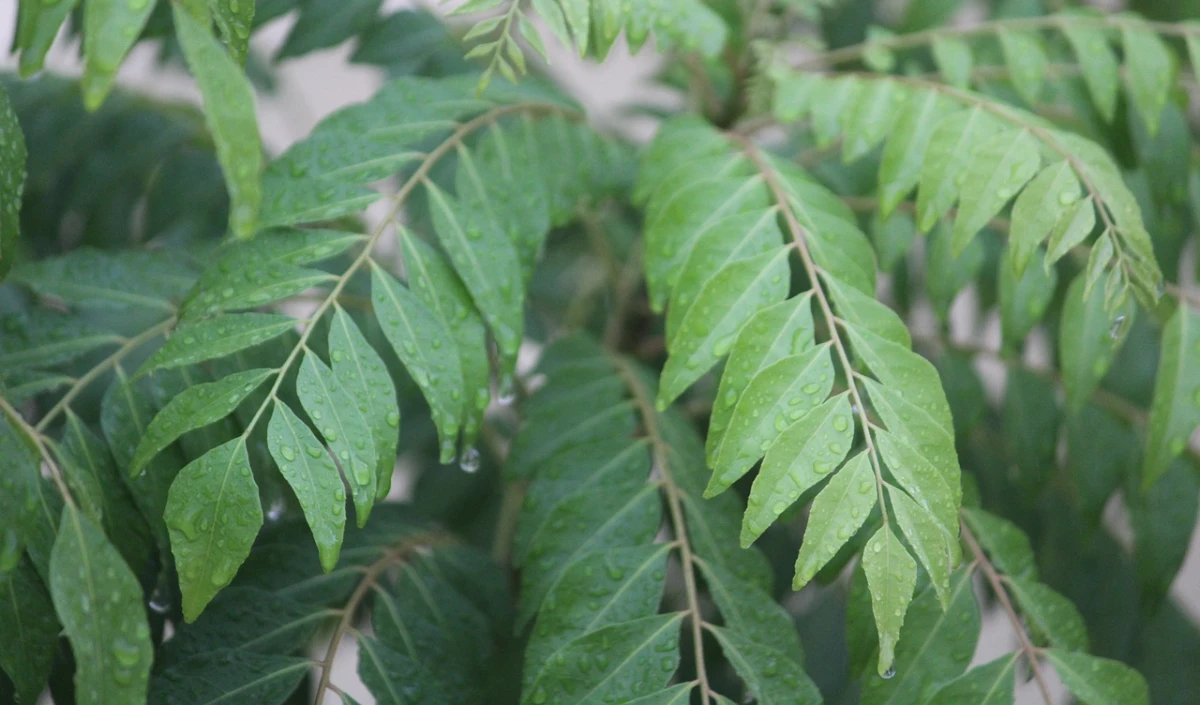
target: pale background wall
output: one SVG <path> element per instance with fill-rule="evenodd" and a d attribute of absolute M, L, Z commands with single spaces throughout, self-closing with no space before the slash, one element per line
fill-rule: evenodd
<path fill-rule="evenodd" d="M 341 47 L 314 53 L 282 64 L 277 73 L 279 89 L 274 96 L 259 96 L 259 120 L 265 144 L 274 153 L 305 136 L 319 120 L 343 106 L 368 99 L 385 78 L 380 70 L 348 64 L 349 48 Z M 623 118 L 622 108 L 635 104 L 677 105 L 679 99 L 649 84 L 659 59 L 648 48 L 634 58 L 617 47 L 602 67 L 582 61 L 548 40 L 552 56 L 550 74 L 579 98 L 595 123 L 638 139 L 646 139 L 654 125 Z M 186 73 L 163 69 L 155 64 L 153 47 L 143 46 L 136 49 L 118 74 L 119 84 L 162 97 L 199 103 L 199 96 Z M 998 350 L 1000 339 L 998 320 L 972 321 L 971 291 L 962 293 L 952 313 L 954 338 Z M 1188 557 L 1172 588 L 1174 593 L 1194 620 L 1200 623 L 1200 532 L 1194 532 Z M 1016 639 L 1003 613 L 995 611 L 985 615 L 983 638 L 974 659 L 978 664 L 1017 648 Z M 355 675 L 355 643 L 349 638 L 341 647 L 334 682 L 365 705 L 374 701 Z M 72 76 L 80 73 L 77 42 L 59 40 L 48 56 L 47 69 Z M 253 37 L 254 48 L 268 57 L 280 46 L 294 19 L 287 15 L 274 21 Z M 0 47 L 8 48 L 15 27 L 16 0 L 0 0 Z M 1002 385 L 1004 371 L 1000 364 L 982 360 L 977 363 L 994 398 Z M 1118 535 L 1127 539 L 1130 534 L 1120 499 L 1114 499 L 1105 517 Z M 1049 346 L 1043 338 L 1032 345 L 1029 360 L 1043 365 L 1049 362 Z M 1031 682 L 1019 690 L 1018 703 L 1032 705 L 1042 700 Z M 385 10 L 432 4 L 415 0 L 384 0 Z M 934 332 L 932 311 L 920 314 L 917 325 Z M 15 68 L 13 57 L 0 54 L 0 71 Z M 1048 668 L 1059 703 L 1065 701 L 1064 692 Z M 981 323 L 987 331 L 983 341 L 973 339 Z"/>

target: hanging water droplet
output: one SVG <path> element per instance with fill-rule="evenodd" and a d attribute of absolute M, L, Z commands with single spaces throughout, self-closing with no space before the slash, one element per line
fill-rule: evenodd
<path fill-rule="evenodd" d="M 512 375 L 504 375 L 500 381 L 498 397 L 497 399 L 498 403 L 504 406 L 509 406 L 514 402 L 516 397 L 515 384 Z"/>
<path fill-rule="evenodd" d="M 157 614 L 166 614 L 170 608 L 170 602 L 161 586 L 156 588 L 152 594 L 148 605 L 151 610 Z"/>
<path fill-rule="evenodd" d="M 1117 340 L 1123 331 L 1125 325 L 1126 317 L 1125 315 L 1118 315 L 1113 321 L 1109 331 L 1110 339 Z"/>
<path fill-rule="evenodd" d="M 280 520 L 285 510 L 285 504 L 282 497 L 278 497 L 273 500 L 267 511 L 267 519 L 272 522 L 276 522 Z"/>
<path fill-rule="evenodd" d="M 459 461 L 459 468 L 465 472 L 470 473 L 477 472 L 481 464 L 481 455 L 478 449 L 472 447 L 467 449 L 463 452 Z"/>
<path fill-rule="evenodd" d="M 894 666 L 889 668 L 882 674 L 882 678 L 887 679 L 892 679 L 895 675 L 895 670 Z"/>

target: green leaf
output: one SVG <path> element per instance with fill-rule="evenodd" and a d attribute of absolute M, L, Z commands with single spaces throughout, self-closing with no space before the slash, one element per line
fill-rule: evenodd
<path fill-rule="evenodd" d="M 1150 701 L 1147 683 L 1137 671 L 1122 663 L 1081 653 L 1050 649 L 1044 652 L 1069 691 L 1085 705 L 1148 705 Z"/>
<path fill-rule="evenodd" d="M 55 608 L 76 659 L 75 683 L 78 702 L 82 705 L 102 705 L 115 702 L 141 702 L 145 700 L 153 650 L 139 583 L 116 550 L 105 537 L 102 531 L 69 503 L 64 509 L 50 564 L 50 590 Z"/>
<path fill-rule="evenodd" d="M 799 355 L 813 346 L 812 294 L 803 294 L 765 308 L 747 320 L 732 348 L 719 384 L 706 438 L 706 456 L 710 465 L 714 464 L 719 455 L 737 404 L 752 381 L 763 369 L 789 355 Z"/>
<path fill-rule="evenodd" d="M 1021 275 L 1036 250 L 1068 212 L 1068 207 L 1081 200 L 1079 180 L 1069 162 L 1063 160 L 1050 165 L 1037 174 L 1022 191 L 1013 205 L 1009 239 L 1015 273 Z"/>
<path fill-rule="evenodd" d="M 373 441 L 373 433 L 364 413 L 366 407 L 352 394 L 344 388 L 332 370 L 313 352 L 307 351 L 301 364 L 297 379 L 297 392 L 302 407 L 312 421 L 340 466 L 350 486 L 356 512 L 356 521 L 360 528 L 365 525 L 374 504 L 377 488 L 375 447 Z"/>
<path fill-rule="evenodd" d="M 1114 119 L 1119 89 L 1119 64 L 1109 42 L 1108 35 L 1104 29 L 1088 22 L 1065 22 L 1060 26 L 1077 58 L 1085 82 L 1095 105 L 1105 120 L 1110 122 Z"/>
<path fill-rule="evenodd" d="M 1149 417 L 1145 458 L 1142 470 L 1142 488 L 1149 488 L 1165 473 L 1172 460 L 1185 450 L 1191 434 L 1200 422 L 1200 377 L 1195 376 L 1200 369 L 1200 320 L 1188 304 L 1181 304 L 1168 321 L 1162 333 L 1162 352 L 1157 371 L 1154 395 Z"/>
<path fill-rule="evenodd" d="M 1046 379 L 1024 368 L 1014 367 L 1008 371 L 1004 398 L 1003 432 L 1011 463 L 1020 485 L 1032 497 L 1037 496 L 1050 480 L 1054 470 L 1058 435 L 1061 415 L 1055 395 L 1054 386 Z"/>
<path fill-rule="evenodd" d="M 867 453 L 862 452 L 850 459 L 832 478 L 816 497 L 811 508 L 803 542 L 797 560 L 793 589 L 798 590 L 810 581 L 813 577 L 863 525 L 877 501 L 876 478 Z M 878 590 L 872 589 L 873 594 L 879 594 Z"/>
<path fill-rule="evenodd" d="M 872 242 L 879 260 L 880 270 L 892 272 L 903 262 L 916 239 L 917 229 L 910 214 L 894 211 L 888 217 L 882 218 L 878 212 L 872 218 L 870 230 Z"/>
<path fill-rule="evenodd" d="M 38 3 L 23 3 L 18 6 L 17 29 L 14 46 L 21 48 L 20 65 L 20 76 L 26 79 L 42 69 L 46 53 L 57 36 L 64 21 L 74 10 L 80 0 L 68 0 L 54 4 Z"/>
<path fill-rule="evenodd" d="M 294 328 L 296 320 L 288 316 L 264 313 L 239 313 L 222 315 L 196 322 L 181 324 L 166 342 L 139 370 L 138 376 L 158 369 L 182 367 L 229 355 L 239 351 L 271 340 Z"/>
<path fill-rule="evenodd" d="M 708 630 L 717 638 L 725 655 L 745 682 L 755 701 L 763 705 L 804 704 L 818 704 L 823 702 L 820 693 L 801 665 L 778 652 L 749 639 L 739 631 L 725 628 L 709 626 Z"/>
<path fill-rule="evenodd" d="M 864 705 L 883 705 L 887 703 L 909 703 L 924 702 L 923 697 L 937 684 L 943 683 L 962 674 L 970 662 L 978 644 L 981 624 L 980 609 L 972 589 L 972 572 L 964 568 L 956 571 L 951 580 L 949 609 L 943 609 L 933 589 L 922 590 L 908 608 L 895 650 L 894 678 L 865 677 L 860 702 Z"/>
<path fill-rule="evenodd" d="M 1057 269 L 1048 270 L 1035 261 L 1034 266 L 1026 268 L 1023 274 L 1018 273 L 1020 265 L 1015 261 L 1018 255 L 1011 242 L 1002 257 L 998 273 L 1002 331 L 1005 345 L 1018 349 L 1026 337 L 1042 319 L 1056 292 L 1058 276 Z M 1041 253 L 1035 253 L 1035 260 L 1042 259 Z"/>
<path fill-rule="evenodd" d="M 230 198 L 230 229 L 238 238 L 247 238 L 254 234 L 262 197 L 260 174 L 262 167 L 262 147 L 258 131 L 253 89 L 235 60 L 224 51 L 211 35 L 208 28 L 200 25 L 181 5 L 175 4 L 173 15 L 179 41 L 191 72 L 195 78 L 203 98 L 206 120 L 225 179 Z"/>
<path fill-rule="evenodd" d="M 1103 292 L 1096 288 L 1086 296 L 1084 276 L 1077 276 L 1069 286 L 1063 308 L 1059 340 L 1059 358 L 1068 408 L 1073 412 L 1078 410 L 1090 397 L 1108 370 L 1116 353 L 1123 343 L 1136 309 L 1131 301 L 1126 301 L 1114 314 L 1106 311 Z"/>
<path fill-rule="evenodd" d="M 83 18 L 83 50 L 85 62 L 82 79 L 83 101 L 89 112 L 98 109 L 111 89 L 118 68 L 142 31 L 156 3 L 147 1 L 129 2 L 125 0 L 89 0 L 84 7 Z"/>
<path fill-rule="evenodd" d="M 1200 477 L 1191 458 L 1182 458 L 1175 461 L 1157 483 L 1144 492 L 1127 498 L 1134 535 L 1134 561 L 1141 592 L 1142 605 L 1156 609 L 1169 593 L 1186 558 L 1200 505 Z"/>
<path fill-rule="evenodd" d="M 86 323 L 75 317 L 38 308 L 23 314 L 0 315 L 0 367 L 7 372 L 28 367 L 46 367 L 73 360 L 100 347 L 120 342 L 120 336 Z"/>
<path fill-rule="evenodd" d="M 751 490 L 742 526 L 740 542 L 743 547 L 748 547 L 804 493 L 821 481 L 843 462 L 853 442 L 854 426 L 848 393 L 842 393 L 814 408 L 784 430 L 769 449 Z"/>
<path fill-rule="evenodd" d="M 268 429 L 268 448 L 282 475 L 294 492 L 311 530 L 320 555 L 321 564 L 327 573 L 336 565 L 340 550 L 345 522 L 345 493 L 339 473 L 327 451 L 300 418 L 282 401 L 276 401 Z"/>
<path fill-rule="evenodd" d="M 964 520 L 985 552 L 999 571 L 1013 578 L 1033 580 L 1038 576 L 1033 552 L 1027 537 L 1016 525 L 1005 519 L 976 508 L 964 508 L 962 512 Z"/>
<path fill-rule="evenodd" d="M 128 472 L 132 475 L 139 475 L 151 459 L 164 448 L 173 443 L 183 434 L 219 421 L 230 414 L 272 374 L 272 370 L 254 369 L 235 373 L 213 382 L 190 387 L 175 397 L 154 417 L 138 445 Z"/>
<path fill-rule="evenodd" d="M 662 381 L 656 403 L 663 410 L 695 381 L 729 352 L 746 320 L 763 307 L 786 299 L 789 283 L 788 256 L 791 249 L 779 248 L 730 264 L 715 274 L 704 286 L 683 320 L 662 373 Z"/>
<path fill-rule="evenodd" d="M 962 703 L 970 703 L 974 705 L 1012 705 L 1015 697 L 1014 691 L 1015 667 L 1018 660 L 1018 653 L 1012 653 L 971 669 L 964 674 L 940 686 L 928 701 L 928 705 L 958 705 Z"/>
<path fill-rule="evenodd" d="M 843 137 L 842 156 L 844 162 L 849 163 L 865 155 L 887 137 L 895 123 L 894 116 L 896 110 L 902 110 L 910 98 L 904 87 L 893 81 L 876 80 L 863 82 L 862 86 L 855 93 L 845 112 L 841 116 Z"/>
<path fill-rule="evenodd" d="M 959 38 L 951 35 L 935 35 L 932 45 L 933 57 L 938 70 L 947 83 L 957 88 L 965 90 L 970 88 L 973 66 L 973 59 L 971 51 L 966 42 Z"/>
<path fill-rule="evenodd" d="M 439 318 L 456 342 L 465 387 L 462 404 L 464 418 L 462 443 L 466 449 L 473 445 L 481 427 L 484 412 L 491 399 L 490 388 L 490 370 L 485 325 L 468 292 L 448 262 L 432 247 L 409 233 L 401 239 L 409 286 L 421 301 Z"/>
<path fill-rule="evenodd" d="M 842 133 L 841 118 L 854 103 L 856 93 L 861 89 L 864 82 L 857 77 L 852 76 L 839 78 L 824 77 L 812 87 L 811 106 L 811 123 L 816 146 L 820 149 L 829 148 Z"/>
<path fill-rule="evenodd" d="M 1127 423 L 1094 403 L 1089 403 L 1067 418 L 1067 469 L 1072 481 L 1072 488 L 1081 516 L 1090 529 L 1097 527 L 1110 496 L 1119 488 L 1130 467 L 1138 467 L 1139 440 Z"/>
<path fill-rule="evenodd" d="M 400 416 L 395 386 L 382 359 L 368 342 L 350 316 L 337 306 L 330 326 L 329 351 L 334 377 L 346 392 L 353 396 L 358 405 L 366 409 L 363 414 L 371 433 L 376 461 L 374 472 L 376 480 L 375 499 L 382 500 L 389 492 L 396 464 Z"/>
<path fill-rule="evenodd" d="M 704 493 L 707 498 L 723 491 L 744 474 L 762 457 L 784 430 L 826 399 L 832 387 L 834 372 L 829 344 L 824 344 L 798 355 L 788 356 L 761 370 L 751 381 L 737 403 L 718 457 L 713 466 L 713 474 Z"/>
<path fill-rule="evenodd" d="M 949 560 L 948 542 L 958 539 L 956 535 L 952 536 L 934 515 L 902 491 L 888 484 L 887 491 L 898 526 L 930 578 L 932 584 L 944 608 L 949 606 L 949 587 L 951 567 Z"/>
<path fill-rule="evenodd" d="M 1087 629 L 1078 610 L 1070 600 L 1042 583 L 1011 577 L 1006 583 L 1034 634 L 1052 647 L 1069 651 L 1086 651 L 1088 647 Z"/>
<path fill-rule="evenodd" d="M 711 595 L 721 613 L 726 631 L 735 632 L 746 640 L 768 648 L 782 660 L 790 661 L 798 665 L 803 665 L 804 655 L 791 615 L 760 587 L 735 576 L 725 568 L 702 560 L 699 564 Z"/>
<path fill-rule="evenodd" d="M 522 699 L 523 704 L 553 702 L 565 705 L 589 702 L 629 702 L 637 698 L 650 695 L 665 688 L 678 667 L 679 653 L 677 648 L 679 627 L 682 617 L 681 613 L 654 616 L 604 627 L 574 639 L 540 675 Z M 578 664 L 585 659 L 593 668 L 581 670 Z"/>
<path fill-rule="evenodd" d="M 502 355 L 514 356 L 521 341 L 524 322 L 524 289 L 518 256 L 514 245 L 496 225 L 461 207 L 455 199 L 429 182 L 427 187 L 433 220 L 439 239 L 491 330 Z"/>
<path fill-rule="evenodd" d="M 920 91 L 903 104 L 898 115 L 890 116 L 889 132 L 879 167 L 879 212 L 884 219 L 893 214 L 894 209 L 916 186 L 920 178 L 925 154 L 939 120 L 955 109 L 954 104 L 940 95 L 937 91 Z M 880 252 L 885 269 L 891 269 L 888 258 Z M 935 53 L 939 44 L 935 42 Z"/>
<path fill-rule="evenodd" d="M 16 259 L 16 253 L 18 248 L 20 224 L 19 211 L 26 178 L 26 148 L 23 133 L 13 110 L 6 90 L 0 86 L 0 205 L 0 272 L 0 281 L 4 280 Z"/>
<path fill-rule="evenodd" d="M 228 585 L 248 555 L 263 522 L 263 517 L 257 485 L 252 474 L 245 439 L 238 437 L 212 449 L 183 468 L 171 485 L 165 515 L 178 572 L 184 618 L 189 622 L 195 621 L 219 590 Z"/>
<path fill-rule="evenodd" d="M 231 696 L 238 698 L 235 702 L 267 704 L 284 702 L 311 669 L 311 659 L 272 654 L 261 654 L 239 649 L 220 648 L 181 661 L 156 674 L 151 684 L 149 702 L 154 703 L 172 702 L 181 705 L 213 705 L 231 701 Z M 180 683 L 188 683 L 188 687 L 180 687 Z"/>
<path fill-rule="evenodd" d="M 1061 215 L 1050 233 L 1044 267 L 1048 268 L 1068 253 L 1071 249 L 1080 244 L 1090 235 L 1095 225 L 1095 202 L 1089 197 L 1075 203 Z M 1103 264 L 1108 264 L 1106 258 Z"/>
<path fill-rule="evenodd" d="M 1151 137 L 1155 135 L 1171 89 L 1175 85 L 1177 66 L 1170 50 L 1154 30 L 1141 21 L 1132 18 L 1122 21 L 1122 42 L 1124 47 L 1127 86 L 1133 105 L 1141 116 Z"/>
<path fill-rule="evenodd" d="M 239 0 L 209 0 L 208 4 L 230 54 L 236 63 L 245 66 L 249 45 L 249 39 L 255 12 L 255 2 L 243 2 Z"/>
<path fill-rule="evenodd" d="M 1037 141 L 1028 130 L 1014 130 L 993 135 L 975 145 L 964 171 L 960 191 L 960 204 L 955 218 L 951 243 L 952 251 L 955 256 L 961 255 L 967 244 L 1036 174 L 1041 162 Z"/>
<path fill-rule="evenodd" d="M 959 179 L 964 178 L 975 147 L 1000 130 L 999 121 L 978 106 L 969 110 L 951 114 L 938 121 L 932 133 L 922 162 L 917 202 L 918 226 L 923 232 L 928 232 L 950 209 L 959 196 Z M 993 152 L 1002 145 L 991 144 Z"/>
<path fill-rule="evenodd" d="M 193 272 L 185 265 L 161 251 L 122 251 L 118 254 L 87 247 L 82 247 L 55 257 L 23 263 L 13 274 L 13 279 L 33 289 L 42 295 L 54 297 L 80 309 L 125 308 L 132 306 L 174 312 L 171 300 L 182 294 L 195 278 Z"/>
<path fill-rule="evenodd" d="M 867 27 L 867 38 L 863 55 L 864 63 L 873 71 L 880 73 L 888 73 L 892 71 L 895 65 L 895 55 L 886 45 L 889 40 L 896 36 L 893 32 L 883 27 L 872 25 Z"/>
<path fill-rule="evenodd" d="M 0 574 L 0 667 L 14 684 L 17 703 L 35 703 L 47 684 L 54 658 L 60 629 L 50 596 L 30 560 L 20 560 L 12 571 Z"/>
<path fill-rule="evenodd" d="M 880 648 L 877 670 L 882 677 L 893 668 L 894 652 L 909 604 L 912 600 L 916 581 L 916 563 L 885 523 L 870 539 L 863 551 L 863 566 L 871 592 L 874 598 L 873 609 L 878 632 Z M 874 482 L 871 482 L 871 492 L 874 499 Z"/>
<path fill-rule="evenodd" d="M 1029 106 L 1037 106 L 1049 61 L 1042 47 L 1042 41 L 1036 33 L 1016 31 L 1003 27 L 997 34 L 1009 72 L 1009 79 L 1020 96 Z"/>
<path fill-rule="evenodd" d="M 447 463 L 454 458 L 456 439 L 462 422 L 463 376 L 454 340 L 442 321 L 416 296 L 379 267 L 372 264 L 372 296 L 375 306 L 375 314 L 386 337 L 429 403 L 440 440 L 441 462 Z"/>

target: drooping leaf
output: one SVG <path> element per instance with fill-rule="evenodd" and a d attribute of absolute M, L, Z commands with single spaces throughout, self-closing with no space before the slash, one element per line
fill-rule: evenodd
<path fill-rule="evenodd" d="M 69 503 L 64 507 L 58 535 L 51 555 L 50 590 L 56 612 L 69 641 L 76 660 L 75 684 L 78 702 L 82 705 L 103 705 L 113 702 L 141 702 L 145 699 L 153 653 L 140 585 L 117 551 L 108 541 L 102 531 Z"/>
<path fill-rule="evenodd" d="M 340 476 L 328 452 L 304 422 L 282 401 L 276 401 L 268 428 L 268 447 L 283 476 L 293 490 L 310 527 L 320 555 L 321 564 L 327 572 L 333 569 L 340 552 L 345 522 L 345 493 Z"/>
<path fill-rule="evenodd" d="M 1147 489 L 1165 473 L 1172 460 L 1184 451 L 1192 432 L 1200 423 L 1200 380 L 1195 377 L 1200 368 L 1200 320 L 1188 304 L 1181 304 L 1168 321 L 1162 333 L 1162 352 L 1157 373 L 1153 400 L 1150 411 L 1145 458 L 1142 470 L 1142 486 Z"/>
<path fill-rule="evenodd" d="M 222 315 L 196 322 L 181 324 L 167 341 L 139 370 L 139 375 L 159 369 L 180 367 L 230 355 L 241 350 L 272 340 L 295 326 L 296 321 L 289 316 L 264 313 L 239 313 Z"/>
<path fill-rule="evenodd" d="M 91 111 L 98 109 L 111 89 L 118 68 L 136 41 L 154 8 L 154 3 L 148 1 L 126 2 L 119 0 L 90 0 L 84 5 L 83 22 L 83 51 L 85 60 L 82 84 L 84 105 Z"/>
<path fill-rule="evenodd" d="M 207 28 L 203 26 L 180 4 L 175 4 L 173 16 L 178 38 L 190 70 L 195 78 L 204 101 L 206 121 L 214 141 L 218 160 L 221 165 L 231 202 L 230 215 L 230 229 L 237 237 L 248 238 L 254 233 L 262 197 L 260 182 L 262 163 L 262 149 L 255 112 L 253 88 L 235 59 L 223 50 Z M 253 11 L 253 2 L 245 2 Z M 242 31 L 248 33 L 249 26 L 244 26 Z"/>
<path fill-rule="evenodd" d="M 174 398 L 154 417 L 137 447 L 128 472 L 132 475 L 140 474 L 154 456 L 185 433 L 216 422 L 230 414 L 272 374 L 272 370 L 254 369 L 232 374 L 217 381 L 190 387 Z"/>
<path fill-rule="evenodd" d="M 997 133 L 981 141 L 973 147 L 967 164 L 962 173 L 963 179 L 960 187 L 959 206 L 951 238 L 952 251 L 955 256 L 961 255 L 967 244 L 1036 173 L 1041 162 L 1037 141 L 1027 129 Z"/>
<path fill-rule="evenodd" d="M 1192 460 L 1186 457 L 1175 460 L 1157 483 L 1139 495 L 1127 498 L 1134 534 L 1134 562 L 1141 591 L 1142 605 L 1152 609 L 1157 608 L 1170 591 L 1186 558 L 1200 505 L 1200 477 Z"/>
<path fill-rule="evenodd" d="M 900 530 L 928 575 L 943 607 L 948 607 L 951 566 L 949 562 L 951 553 L 946 545 L 957 538 L 949 534 L 934 515 L 903 492 L 888 486 L 887 494 L 891 501 L 893 512 Z"/>
<path fill-rule="evenodd" d="M 969 110 L 951 114 L 938 121 L 929 139 L 921 169 L 917 203 L 918 225 L 923 232 L 928 232 L 938 220 L 946 214 L 959 196 L 958 181 L 967 169 L 973 148 L 986 138 L 999 131 L 998 121 L 978 106 Z M 993 145 L 994 149 L 1003 146 Z"/>
<path fill-rule="evenodd" d="M 1059 358 L 1068 408 L 1073 411 L 1079 409 L 1089 398 L 1107 372 L 1117 351 L 1123 343 L 1136 309 L 1131 301 L 1127 301 L 1113 314 L 1106 310 L 1103 293 L 1098 287 L 1085 296 L 1085 282 L 1083 276 L 1077 276 L 1069 286 L 1063 308 L 1059 342 Z"/>
<path fill-rule="evenodd" d="M 1083 653 L 1065 651 L 1057 649 L 1049 649 L 1044 653 L 1070 692 L 1086 705 L 1146 705 L 1150 702 L 1148 688 L 1144 678 L 1135 670 L 1120 662 Z"/>
<path fill-rule="evenodd" d="M 1079 181 L 1068 161 L 1064 160 L 1048 166 L 1036 175 L 1021 192 L 1013 205 L 1009 239 L 1015 273 L 1021 275 L 1039 245 L 1050 236 L 1055 227 L 1068 213 L 1068 207 L 1079 201 Z"/>
<path fill-rule="evenodd" d="M 865 155 L 881 142 L 892 131 L 894 110 L 902 110 L 910 98 L 904 87 L 892 81 L 866 81 L 857 91 L 841 116 L 843 137 L 842 156 L 844 162 L 849 163 Z"/>
<path fill-rule="evenodd" d="M 245 65 L 248 50 L 249 38 L 255 12 L 255 3 L 236 0 L 208 0 L 213 17 L 231 56 L 238 65 Z"/>
<path fill-rule="evenodd" d="M 263 522 L 263 517 L 258 488 L 252 474 L 245 439 L 239 437 L 213 449 L 184 467 L 172 483 L 165 514 L 179 577 L 183 613 L 188 622 L 194 621 L 220 589 L 228 585 L 247 556 Z"/>
<path fill-rule="evenodd" d="M 20 64 L 20 73 L 22 78 L 26 78 L 41 70 L 46 53 L 57 36 L 64 21 L 75 8 L 80 0 L 68 0 L 64 2 L 51 4 L 41 3 L 25 3 L 18 6 L 17 29 L 14 45 L 21 49 Z"/>
<path fill-rule="evenodd" d="M 50 674 L 60 629 L 50 596 L 31 562 L 18 556 L 19 561 L 13 569 L 0 574 L 0 667 L 14 684 L 16 701 L 19 705 L 34 704 L 46 685 Z"/>
<path fill-rule="evenodd" d="M 916 583 L 916 563 L 885 523 L 869 540 L 863 552 L 863 565 L 867 580 L 874 598 L 873 607 L 879 638 L 879 656 L 877 668 L 879 675 L 885 675 L 893 668 L 894 652 Z M 873 481 L 870 490 L 873 494 L 875 489 Z"/>
<path fill-rule="evenodd" d="M 799 589 L 809 582 L 819 569 L 824 566 L 864 523 L 878 499 L 875 476 L 867 452 L 862 452 L 850 459 L 832 478 L 816 497 L 811 508 L 804 539 L 796 563 L 796 573 L 792 589 Z"/>

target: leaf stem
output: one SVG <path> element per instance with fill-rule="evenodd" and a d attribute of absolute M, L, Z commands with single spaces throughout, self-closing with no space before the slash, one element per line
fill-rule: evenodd
<path fill-rule="evenodd" d="M 656 407 L 649 391 L 638 378 L 632 363 L 624 357 L 612 353 L 611 357 L 618 372 L 633 396 L 635 405 L 638 409 L 651 444 L 655 465 L 661 472 L 671 520 L 680 553 L 686 598 L 692 633 L 696 671 L 701 690 L 701 704 L 708 705 L 713 701 L 713 691 L 709 681 L 702 643 L 704 621 L 702 617 L 695 575 L 697 559 L 693 552 L 686 528 L 686 522 L 682 507 L 681 491 L 671 474 L 668 446 L 658 427 Z"/>
<path fill-rule="evenodd" d="M 38 422 L 35 428 L 39 433 L 45 430 L 53 419 L 60 413 L 67 409 L 70 403 L 89 385 L 105 372 L 120 362 L 129 354 L 147 342 L 164 334 L 174 326 L 177 321 L 177 316 L 171 316 L 129 339 L 119 348 L 106 358 L 97 364 L 75 382 L 72 386 L 59 400 Z"/>
<path fill-rule="evenodd" d="M 60 469 L 45 446 L 45 437 L 36 429 L 28 424 L 21 415 L 4 397 L 0 395 L 0 410 L 12 420 L 30 439 L 34 444 L 42 460 L 48 467 L 51 478 L 66 504 L 72 507 L 76 507 L 74 500 L 64 480 Z"/>
<path fill-rule="evenodd" d="M 1020 619 L 1009 598 L 1000 576 L 985 554 L 971 531 L 965 522 L 960 522 L 960 528 L 963 539 L 998 599 L 1017 636 L 1046 705 L 1053 705 L 1053 700 L 1038 658 L 1038 650 L 1031 642 Z"/>
<path fill-rule="evenodd" d="M 936 39 L 944 37 L 967 37 L 997 33 L 1003 29 L 1021 30 L 1062 29 L 1067 23 L 1078 24 L 1089 24 L 1113 28 L 1122 28 L 1135 24 L 1146 27 L 1160 34 L 1175 36 L 1187 36 L 1198 33 L 1197 29 L 1190 28 L 1182 24 L 1149 21 L 1114 15 L 1092 16 L 1082 14 L 1061 15 L 995 20 L 968 26 L 940 28 L 874 39 L 805 57 L 796 64 L 796 68 L 810 68 L 816 66 L 844 63 L 858 59 L 870 51 L 880 49 L 894 50 L 912 48 L 932 43 Z"/>
<path fill-rule="evenodd" d="M 866 408 L 856 382 L 854 371 L 837 325 L 844 322 L 834 314 L 820 279 L 820 271 L 809 252 L 803 228 L 796 217 L 789 199 L 772 168 L 763 158 L 757 146 L 741 135 L 729 134 L 730 139 L 738 143 L 763 177 L 765 183 L 779 206 L 807 274 L 812 284 L 812 289 L 827 325 L 831 341 L 839 359 L 853 403 L 854 411 L 860 421 L 869 459 L 876 477 L 878 500 L 884 525 L 890 524 L 883 491 L 884 483 L 881 463 L 876 449 Z"/>

